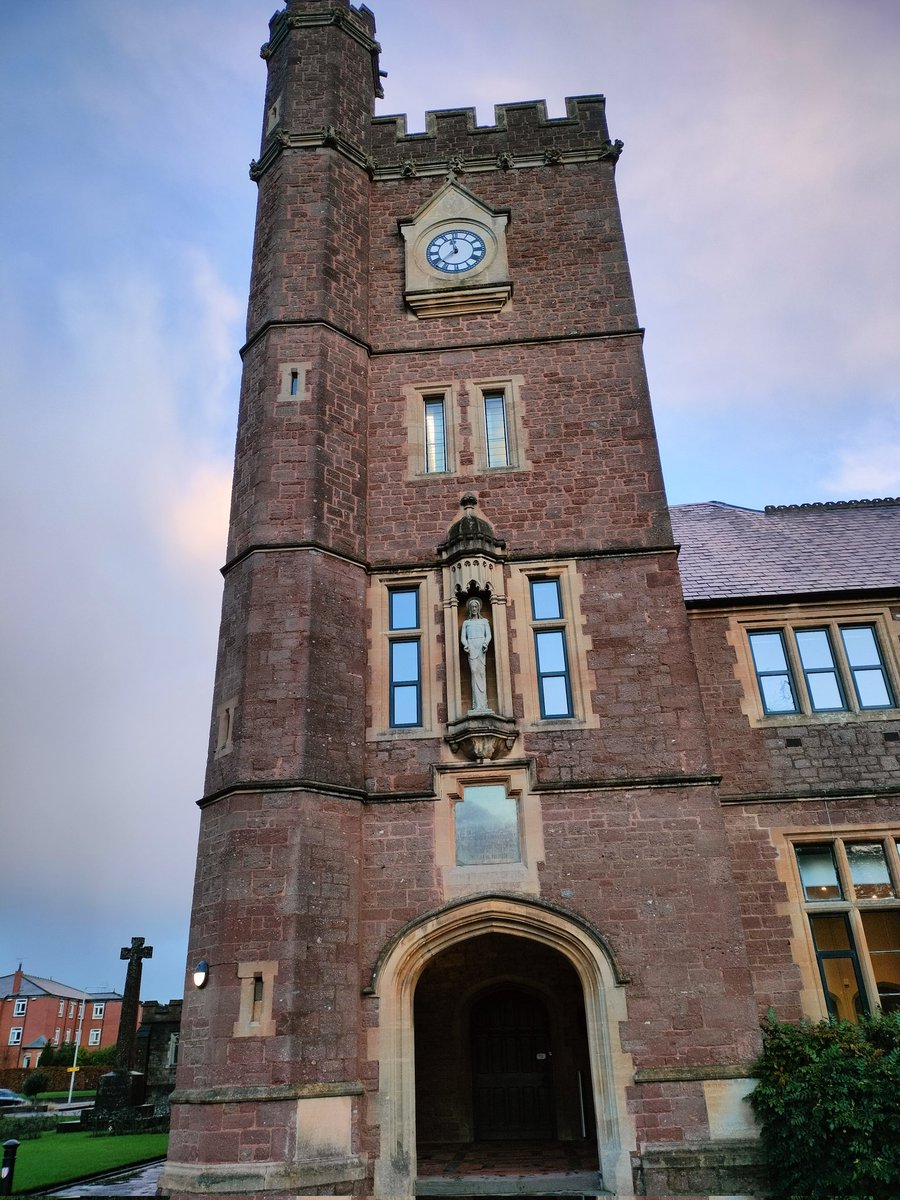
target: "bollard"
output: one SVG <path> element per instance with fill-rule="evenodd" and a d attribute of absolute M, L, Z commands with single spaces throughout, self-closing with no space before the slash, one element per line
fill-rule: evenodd
<path fill-rule="evenodd" d="M 13 1182 L 16 1154 L 20 1143 L 13 1138 L 3 1143 L 2 1167 L 0 1167 L 0 1195 L 11 1195 Z"/>

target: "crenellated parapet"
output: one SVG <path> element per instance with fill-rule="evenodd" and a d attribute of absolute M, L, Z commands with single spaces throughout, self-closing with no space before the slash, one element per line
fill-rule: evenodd
<path fill-rule="evenodd" d="M 427 111 L 425 132 L 407 133 L 405 115 L 375 117 L 372 123 L 371 150 L 376 178 L 435 175 L 453 171 L 455 175 L 577 161 L 617 160 L 622 148 L 622 142 L 610 142 L 603 95 L 566 98 L 566 117 L 548 118 L 544 100 L 494 106 L 495 119 L 493 125 L 478 126 L 474 108 Z"/>

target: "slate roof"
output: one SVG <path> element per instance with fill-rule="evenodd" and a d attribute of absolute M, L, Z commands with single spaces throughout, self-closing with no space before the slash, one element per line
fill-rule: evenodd
<path fill-rule="evenodd" d="M 686 602 L 697 603 L 744 598 L 843 592 L 854 593 L 900 589 L 900 498 L 770 507 L 762 511 L 715 502 L 671 506 L 674 540 L 682 545 L 679 562 Z"/>
<path fill-rule="evenodd" d="M 86 995 L 89 1000 L 122 999 L 121 995 L 115 992 L 89 992 L 46 978 L 23 974 L 21 985 L 18 992 L 13 993 L 15 973 L 0 977 L 0 997 L 35 997 L 48 994 L 58 998 L 66 998 L 80 1001 Z"/>

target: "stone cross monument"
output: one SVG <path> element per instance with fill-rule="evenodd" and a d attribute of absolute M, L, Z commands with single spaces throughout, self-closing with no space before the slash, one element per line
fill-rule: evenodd
<path fill-rule="evenodd" d="M 132 937 L 130 947 L 121 948 L 120 958 L 128 962 L 120 1022 L 116 1046 L 116 1069 L 123 1071 L 131 1070 L 134 1065 L 137 1019 L 139 1003 L 143 960 L 152 957 L 153 948 L 145 945 L 145 939 L 141 937 Z"/>

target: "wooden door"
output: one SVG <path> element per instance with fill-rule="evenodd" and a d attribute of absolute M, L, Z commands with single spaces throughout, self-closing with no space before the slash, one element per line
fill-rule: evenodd
<path fill-rule="evenodd" d="M 473 1071 L 474 1134 L 478 1140 L 544 1138 L 555 1138 L 550 1040 L 546 1009 L 538 998 L 521 989 L 507 988 L 492 993 L 476 1005 L 471 1018 Z"/>

